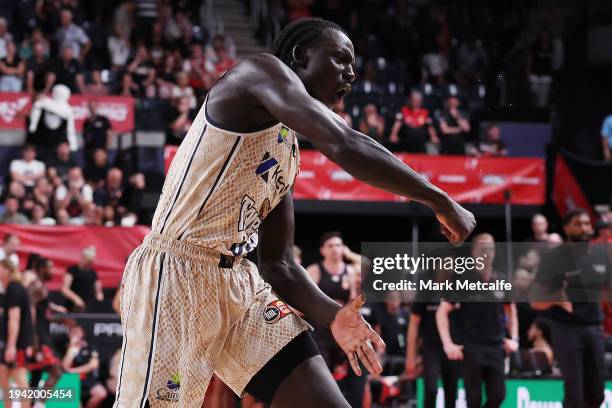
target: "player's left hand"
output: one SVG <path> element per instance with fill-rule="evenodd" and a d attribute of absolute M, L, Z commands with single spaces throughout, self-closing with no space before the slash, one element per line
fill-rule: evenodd
<path fill-rule="evenodd" d="M 507 354 L 509 354 L 515 352 L 519 349 L 519 345 L 517 341 L 513 339 L 508 338 L 504 338 L 504 348 Z"/>
<path fill-rule="evenodd" d="M 347 355 L 353 371 L 360 377 L 362 372 L 359 366 L 359 360 L 363 363 L 367 370 L 373 375 L 378 376 L 382 371 L 382 367 L 373 348 L 372 343 L 380 350 L 385 349 L 385 343 L 380 337 L 365 320 L 360 313 L 360 308 L 365 302 L 361 294 L 350 301 L 338 311 L 330 327 L 333 336 L 336 342 Z"/>

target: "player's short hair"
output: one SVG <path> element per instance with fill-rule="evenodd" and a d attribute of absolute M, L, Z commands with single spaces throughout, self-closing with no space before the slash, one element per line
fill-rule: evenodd
<path fill-rule="evenodd" d="M 324 246 L 327 241 L 333 238 L 338 238 L 342 239 L 342 234 L 338 231 L 331 231 L 323 234 L 320 239 L 320 248 Z"/>
<path fill-rule="evenodd" d="M 345 30 L 335 23 L 330 21 L 318 18 L 303 18 L 286 25 L 280 33 L 273 46 L 273 54 L 292 69 L 294 65 L 293 50 L 296 46 L 309 47 L 320 41 L 326 29 L 332 29 L 340 31 L 346 34 Z"/>
<path fill-rule="evenodd" d="M 581 208 L 576 208 L 569 211 L 563 216 L 562 221 L 562 226 L 566 226 L 571 223 L 574 218 L 583 215 L 587 215 L 588 217 L 589 213 L 585 209 Z"/>

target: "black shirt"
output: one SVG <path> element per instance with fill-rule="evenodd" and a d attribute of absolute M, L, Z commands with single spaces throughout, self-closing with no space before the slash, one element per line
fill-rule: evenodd
<path fill-rule="evenodd" d="M 106 149 L 107 131 L 112 128 L 110 121 L 106 116 L 96 115 L 89 118 L 83 123 L 83 133 L 85 145 L 85 148 L 90 150 L 99 149 Z"/>
<path fill-rule="evenodd" d="M 96 302 L 95 293 L 95 282 L 98 280 L 96 272 L 92 269 L 81 269 L 78 265 L 74 265 L 68 268 L 67 273 L 73 276 L 73 280 L 70 289 L 78 295 L 84 301 L 88 308 Z"/>
<path fill-rule="evenodd" d="M 472 291 L 467 294 L 467 299 L 461 299 L 461 301 L 453 302 L 453 293 L 447 294 L 446 300 L 454 303 L 455 308 L 451 314 L 453 315 L 456 330 L 453 339 L 457 344 L 478 344 L 501 345 L 506 334 L 504 306 L 502 301 L 503 295 L 498 299 L 495 292 L 488 290 L 481 291 Z M 466 279 L 471 281 L 475 281 L 480 279 L 476 273 L 471 273 L 467 271 L 459 279 Z"/>
<path fill-rule="evenodd" d="M 56 169 L 58 175 L 63 181 L 67 180 L 68 173 L 70 169 L 77 166 L 76 161 L 70 155 L 68 160 L 62 160 L 56 155 L 50 159 L 48 163 L 48 167 L 52 167 Z"/>
<path fill-rule="evenodd" d="M 85 173 L 86 180 L 89 182 L 92 182 L 97 185 L 100 181 L 104 180 L 110 168 L 108 164 L 102 166 L 98 166 L 92 163 L 87 166 Z"/>
<path fill-rule="evenodd" d="M 600 324 L 603 320 L 603 312 L 599 301 L 601 292 L 610 285 L 612 278 L 612 268 L 608 257 L 606 244 L 566 243 L 545 252 L 535 279 L 539 283 L 547 290 L 554 292 L 558 291 L 565 285 L 564 291 L 568 300 L 572 302 L 573 310 L 571 314 L 556 305 L 545 312 L 545 317 L 555 321 L 570 324 Z"/>
<path fill-rule="evenodd" d="M 73 359 L 71 367 L 74 368 L 82 366 L 90 362 L 92 358 L 97 357 L 99 353 L 95 349 L 85 342 L 81 346 L 78 354 Z M 97 380 L 99 376 L 98 370 L 94 370 L 86 374 L 82 373 L 80 376 L 81 381 L 87 380 L 91 381 L 93 380 Z"/>
<path fill-rule="evenodd" d="M 33 73 L 33 86 L 35 90 L 39 91 L 45 88 L 46 76 L 48 69 L 48 63 L 46 59 L 43 59 L 42 62 L 37 61 L 33 56 L 27 61 L 26 70 Z"/>
<path fill-rule="evenodd" d="M 82 67 L 79 61 L 73 58 L 69 62 L 65 62 L 60 59 L 55 63 L 52 69 L 56 76 L 55 84 L 63 84 L 67 86 L 71 89 L 72 93 L 79 93 L 80 91 L 77 87 L 76 80 L 76 76 L 82 73 Z"/>
<path fill-rule="evenodd" d="M 387 311 L 385 304 L 381 304 L 378 310 L 378 315 L 376 319 L 381 329 L 381 336 L 386 345 L 386 354 L 405 357 L 406 353 L 406 336 L 409 319 L 408 313 L 404 310 L 400 308 L 396 314 L 392 314 Z"/>
<path fill-rule="evenodd" d="M 22 350 L 33 345 L 33 336 L 34 332 L 28 293 L 21 283 L 11 281 L 7 286 L 4 298 L 4 315 L 2 333 L 2 339 L 6 345 L 8 337 L 9 309 L 16 307 L 20 308 L 20 317 L 19 332 L 16 345 L 17 349 Z"/>
<path fill-rule="evenodd" d="M 437 347 L 441 348 L 442 344 L 437 327 L 436 318 L 435 316 L 439 306 L 439 302 L 424 302 L 418 301 L 412 304 L 411 313 L 421 317 L 418 334 L 423 340 L 423 344 L 428 347 Z M 448 316 L 452 327 L 452 321 L 455 319 L 452 313 Z"/>

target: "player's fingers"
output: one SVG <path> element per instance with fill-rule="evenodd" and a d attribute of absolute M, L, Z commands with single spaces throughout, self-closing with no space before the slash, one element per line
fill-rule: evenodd
<path fill-rule="evenodd" d="M 356 352 L 359 359 L 363 364 L 369 373 L 376 375 L 374 374 L 376 374 L 374 370 L 375 370 L 374 366 L 371 363 L 361 347 L 358 347 Z"/>
<path fill-rule="evenodd" d="M 371 343 L 369 341 L 361 347 L 362 351 L 369 364 L 368 365 L 368 371 L 372 374 L 378 376 L 382 371 L 382 367 L 377 357 L 376 353 L 372 347 Z"/>
<path fill-rule="evenodd" d="M 353 352 L 348 352 L 347 354 L 351 366 L 356 375 L 361 376 L 362 372 L 360 367 L 355 353 Z"/>
<path fill-rule="evenodd" d="M 378 349 L 382 351 L 386 348 L 386 345 L 382 338 L 379 336 L 377 332 L 370 328 L 368 334 L 368 340 L 374 343 Z"/>

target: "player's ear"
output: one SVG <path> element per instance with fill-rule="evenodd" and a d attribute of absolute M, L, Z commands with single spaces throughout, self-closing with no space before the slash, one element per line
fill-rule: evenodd
<path fill-rule="evenodd" d="M 297 45 L 293 48 L 292 52 L 292 56 L 296 66 L 298 67 L 305 68 L 306 65 L 308 60 L 308 51 L 305 47 Z"/>

